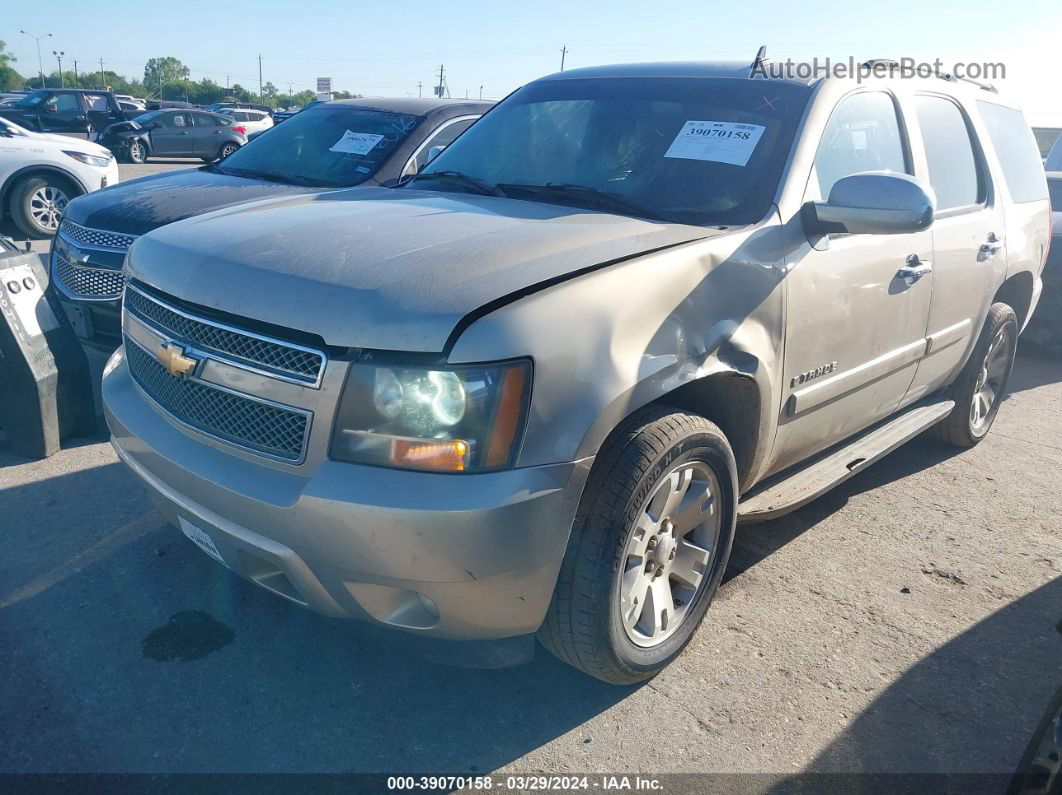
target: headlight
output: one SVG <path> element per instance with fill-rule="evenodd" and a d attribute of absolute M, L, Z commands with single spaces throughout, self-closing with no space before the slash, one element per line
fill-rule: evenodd
<path fill-rule="evenodd" d="M 82 163 L 93 166 L 100 167 L 107 167 L 113 159 L 109 156 L 98 156 L 76 151 L 70 151 L 64 150 L 64 154 Z"/>
<path fill-rule="evenodd" d="M 330 450 L 330 457 L 356 463 L 432 471 L 459 472 L 493 470 L 511 465 L 518 446 L 528 405 L 531 380 L 531 362 L 524 360 L 484 365 L 448 367 L 368 360 L 352 363 L 337 414 Z"/>

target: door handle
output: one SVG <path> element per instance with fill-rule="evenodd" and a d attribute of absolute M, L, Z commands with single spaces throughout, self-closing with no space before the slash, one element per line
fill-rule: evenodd
<path fill-rule="evenodd" d="M 898 270 L 897 276 L 903 279 L 908 286 L 912 286 L 916 282 L 924 276 L 932 272 L 933 269 L 931 260 L 920 259 L 917 254 L 912 254 L 907 257 L 906 264 Z"/>
<path fill-rule="evenodd" d="M 989 233 L 986 241 L 980 248 L 981 252 L 987 255 L 993 255 L 1003 248 L 1004 244 L 1003 238 L 999 237 L 994 233 Z"/>

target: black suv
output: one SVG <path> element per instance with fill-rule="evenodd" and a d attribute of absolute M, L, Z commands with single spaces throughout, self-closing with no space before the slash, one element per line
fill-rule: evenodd
<path fill-rule="evenodd" d="M 9 104 L 0 106 L 0 117 L 6 118 L 27 129 L 39 132 L 65 134 L 83 138 L 91 138 L 93 133 L 143 112 L 141 111 L 124 111 L 112 92 L 74 89 L 40 89 L 29 93 Z"/>

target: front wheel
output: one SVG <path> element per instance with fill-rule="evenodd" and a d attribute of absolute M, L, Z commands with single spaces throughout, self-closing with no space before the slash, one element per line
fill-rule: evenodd
<path fill-rule="evenodd" d="M 50 175 L 43 175 L 28 178 L 16 185 L 12 191 L 10 203 L 11 216 L 17 226 L 30 238 L 46 238 L 54 236 L 58 229 L 61 217 L 68 203 L 78 194 L 67 181 Z"/>
<path fill-rule="evenodd" d="M 141 164 L 145 163 L 148 157 L 147 147 L 142 141 L 135 139 L 130 142 L 128 150 L 128 156 L 129 162 L 136 164 Z"/>
<path fill-rule="evenodd" d="M 1001 403 L 1005 397 L 1010 375 L 1015 361 L 1019 328 L 1016 316 L 1012 308 L 1006 304 L 996 303 L 991 306 L 980 336 L 965 366 L 946 394 L 957 403 L 951 414 L 933 428 L 934 436 L 954 446 L 966 448 L 974 446 L 986 436 L 993 423 Z"/>
<path fill-rule="evenodd" d="M 552 600 L 538 637 L 555 656 L 597 678 L 615 684 L 630 684 L 652 677 L 679 655 L 701 622 L 722 580 L 734 538 L 737 498 L 736 466 L 730 445 L 720 429 L 705 418 L 655 406 L 633 416 L 613 436 L 596 461 L 579 508 Z"/>

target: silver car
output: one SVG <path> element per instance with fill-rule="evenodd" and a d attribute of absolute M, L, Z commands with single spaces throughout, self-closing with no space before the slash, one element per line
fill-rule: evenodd
<path fill-rule="evenodd" d="M 624 684 L 649 678 L 679 654 L 702 620 L 724 574 L 738 522 L 767 519 L 804 504 L 925 429 L 961 448 L 977 444 L 989 430 L 1004 395 L 1019 335 L 1036 305 L 1050 235 L 1047 188 L 1033 136 L 1020 112 L 990 89 L 941 76 L 907 80 L 888 71 L 871 79 L 755 77 L 748 64 L 649 64 L 568 71 L 532 82 L 495 107 L 415 177 L 396 187 L 267 199 L 176 222 L 140 237 L 128 252 L 122 346 L 108 364 L 102 388 L 114 446 L 171 522 L 215 560 L 284 598 L 330 616 L 358 618 L 428 637 L 506 642 L 530 649 L 535 637 L 562 659 L 602 680 Z M 353 130 L 338 146 L 373 145 Z"/>

